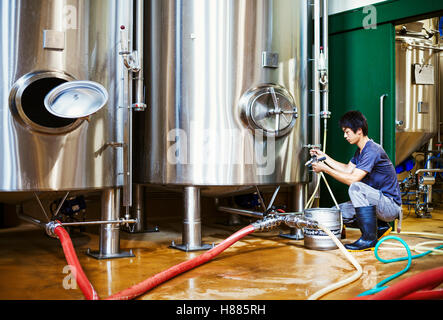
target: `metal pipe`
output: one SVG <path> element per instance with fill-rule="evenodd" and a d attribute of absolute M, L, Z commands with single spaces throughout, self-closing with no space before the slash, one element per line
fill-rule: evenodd
<path fill-rule="evenodd" d="M 293 193 L 292 202 L 292 209 L 297 212 L 303 212 L 304 210 L 306 199 L 306 189 L 304 184 L 296 184 L 292 189 L 292 195 Z"/>
<path fill-rule="evenodd" d="M 201 247 L 202 243 L 201 238 L 201 222 L 200 199 L 200 188 L 192 186 L 184 187 L 184 211 L 185 209 L 183 224 L 182 244 L 187 246 L 191 249 Z"/>
<path fill-rule="evenodd" d="M 58 214 L 60 210 L 67 198 L 70 192 L 68 191 L 60 202 L 57 208 L 55 213 L 54 213 L 53 217 L 57 217 Z"/>
<path fill-rule="evenodd" d="M 129 46 L 129 43 L 133 43 L 133 27 L 132 18 L 127 20 L 130 21 L 128 26 L 121 26 L 121 48 L 119 53 L 122 57 L 126 69 L 123 75 L 123 86 L 124 90 L 123 99 L 123 104 L 126 111 L 126 121 L 124 125 L 124 142 L 125 144 L 123 162 L 124 179 L 123 194 L 123 206 L 126 207 L 126 215 L 129 215 L 129 207 L 132 206 L 132 99 L 133 91 L 132 93 L 133 80 L 132 76 L 133 72 L 138 72 L 138 66 L 137 61 L 134 60 L 134 56 L 132 50 Z M 131 7 L 129 11 L 132 14 L 133 10 L 132 2 L 128 2 Z"/>
<path fill-rule="evenodd" d="M 100 253 L 104 255 L 112 255 L 116 254 L 120 252 L 120 231 L 119 226 L 111 223 L 101 226 L 100 233 Z M 102 191 L 101 204 L 101 214 L 102 220 L 109 221 L 114 221 L 118 220 L 120 211 L 120 190 L 117 188 L 112 188 Z"/>
<path fill-rule="evenodd" d="M 23 213 L 23 208 L 24 207 L 20 206 L 21 210 L 17 212 L 17 217 L 27 222 L 38 226 L 44 229 L 46 228 L 46 223 L 42 222 L 39 220 L 27 215 Z"/>
<path fill-rule="evenodd" d="M 270 210 L 273 205 L 273 204 L 280 189 L 280 186 L 278 186 L 274 192 L 272 197 L 267 208 L 267 210 Z"/>
<path fill-rule="evenodd" d="M 133 155 L 132 153 L 133 148 L 132 144 L 133 140 L 133 123 L 132 125 L 133 119 L 133 114 L 132 107 L 130 103 L 132 98 L 132 73 L 128 72 L 128 104 L 127 116 L 128 116 L 127 124 L 126 129 L 127 127 L 127 137 L 128 141 L 126 149 L 127 151 L 126 159 L 127 163 L 126 165 L 125 180 L 126 181 L 125 186 L 125 194 L 123 203 L 126 208 L 126 214 L 130 213 L 128 208 L 132 206 L 132 192 L 133 194 L 132 185 L 132 159 Z"/>
<path fill-rule="evenodd" d="M 33 192 L 34 195 L 42 211 L 46 217 L 49 223 L 50 219 L 44 208 L 44 207 L 41 201 L 36 193 L 37 192 Z"/>
<path fill-rule="evenodd" d="M 132 210 L 133 214 L 132 215 L 134 218 L 138 220 L 138 222 L 135 226 L 134 228 L 134 232 L 142 232 L 146 230 L 147 228 L 146 224 L 146 220 L 144 216 L 144 189 L 143 185 L 137 184 L 135 184 L 134 193 L 134 200 Z"/>
<path fill-rule="evenodd" d="M 200 188 L 193 186 L 188 186 L 184 188 L 184 216 L 183 223 L 182 244 L 177 246 L 173 240 L 170 247 L 188 252 L 189 251 L 194 251 L 207 250 L 214 246 L 202 244 L 201 235 L 201 223 L 200 200 Z"/>
<path fill-rule="evenodd" d="M 136 15 L 135 26 L 135 38 L 134 49 L 138 56 L 138 71 L 137 76 L 135 79 L 135 100 L 133 106 L 134 111 L 144 111 L 146 108 L 145 98 L 144 77 L 144 69 L 143 71 L 144 63 L 144 35 L 143 31 L 144 23 L 144 0 L 136 0 L 136 6 L 135 11 Z"/>
<path fill-rule="evenodd" d="M 306 195 L 306 191 L 305 184 L 295 184 L 291 189 L 290 195 L 292 200 L 291 205 L 291 209 L 295 211 L 295 212 L 299 212 L 299 215 L 303 215 L 304 207 L 305 209 Z M 290 232 L 286 234 L 283 233 L 279 235 L 280 237 L 287 238 L 295 240 L 300 240 L 304 238 L 303 229 L 290 227 Z M 292 214 L 297 214 L 295 213 L 289 213 Z"/>
<path fill-rule="evenodd" d="M 409 47 L 413 47 L 417 48 L 426 49 L 434 50 L 439 52 L 443 51 L 443 48 L 437 47 L 432 46 L 420 45 L 409 43 L 402 41 L 403 42 L 405 46 Z"/>
<path fill-rule="evenodd" d="M 380 146 L 383 147 L 383 143 L 384 143 L 383 139 L 384 131 L 384 100 L 387 96 L 388 98 L 388 94 L 383 94 L 380 98 Z"/>
<path fill-rule="evenodd" d="M 234 214 L 256 218 L 260 219 L 264 216 L 262 212 L 258 212 L 240 209 L 222 206 L 220 206 L 216 208 L 218 211 L 227 213 Z"/>
<path fill-rule="evenodd" d="M 101 217 L 103 221 L 108 222 L 105 224 L 101 224 L 100 229 L 99 251 L 92 252 L 88 249 L 86 253 L 91 256 L 97 259 L 109 259 L 114 258 L 135 257 L 131 250 L 128 252 L 120 252 L 120 223 L 115 223 L 118 221 L 126 221 L 126 223 L 130 223 L 131 219 L 121 220 L 119 219 L 120 211 L 120 188 L 109 188 L 102 191 L 101 202 Z"/>
<path fill-rule="evenodd" d="M 116 225 L 125 224 L 135 224 L 139 221 L 136 219 L 118 219 L 116 220 L 96 221 L 89 221 L 77 222 L 61 223 L 62 226 L 74 226 L 93 225 L 112 224 L 118 224 Z"/>
<path fill-rule="evenodd" d="M 319 66 L 320 52 L 320 38 L 321 28 L 320 5 L 320 0 L 313 0 L 314 4 L 314 60 L 313 69 L 314 67 L 313 76 L 314 86 L 313 90 L 314 120 L 314 125 L 313 127 L 314 131 L 313 135 L 314 145 L 318 145 L 321 143 L 320 138 L 320 100 L 320 79 L 318 70 Z"/>
<path fill-rule="evenodd" d="M 318 71 L 319 67 L 320 52 L 321 30 L 321 12 L 320 8 L 321 4 L 320 0 L 313 0 L 314 18 L 314 49 L 313 47 L 314 54 L 313 67 L 312 65 L 313 73 L 313 98 L 312 96 L 313 106 L 313 145 L 321 145 L 320 130 L 320 126 L 321 100 L 320 79 L 320 75 Z M 312 182 L 313 186 L 317 185 L 319 179 L 318 175 L 313 175 Z M 317 191 L 314 197 L 319 198 L 319 191 Z"/>
<path fill-rule="evenodd" d="M 429 172 L 427 173 L 443 172 L 443 169 L 420 169 L 418 170 L 414 173 L 418 176 L 423 173 Z"/>
<path fill-rule="evenodd" d="M 428 187 L 426 197 L 426 202 L 428 203 L 432 203 L 433 199 L 432 190 L 432 186 L 435 182 L 435 178 L 433 182 L 433 183 L 426 181 L 422 182 L 422 184 L 428 185 Z M 428 164 L 426 169 L 433 169 L 432 161 L 430 161 L 433 155 L 432 152 L 429 152 L 427 156 L 427 160 L 426 163 Z M 434 138 L 431 138 L 429 141 L 428 147 L 428 151 L 432 151 L 432 149 L 434 142 Z M 425 179 L 424 179 L 422 180 L 427 180 Z"/>
<path fill-rule="evenodd" d="M 322 0 L 322 14 L 323 18 L 322 23 L 322 43 L 323 51 L 325 59 L 325 74 L 326 80 L 324 83 L 322 91 L 323 109 L 324 124 L 326 129 L 327 119 L 329 116 L 329 91 L 328 93 L 329 88 L 328 81 L 329 69 L 328 65 L 329 57 L 329 52 L 328 45 L 329 47 L 328 38 L 329 34 L 328 23 L 328 0 Z"/>

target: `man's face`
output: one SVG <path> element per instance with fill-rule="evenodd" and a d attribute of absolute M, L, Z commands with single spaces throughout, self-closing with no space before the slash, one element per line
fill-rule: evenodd
<path fill-rule="evenodd" d="M 342 129 L 344 133 L 344 138 L 351 144 L 355 144 L 359 141 L 362 134 L 362 129 L 358 129 L 357 132 L 354 133 L 351 128 L 342 128 Z"/>

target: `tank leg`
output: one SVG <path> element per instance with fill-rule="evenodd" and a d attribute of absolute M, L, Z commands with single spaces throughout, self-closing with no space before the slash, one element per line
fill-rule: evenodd
<path fill-rule="evenodd" d="M 125 228 L 124 231 L 131 233 L 144 233 L 159 232 L 159 227 L 155 226 L 152 228 L 149 227 L 145 215 L 144 187 L 144 186 L 140 184 L 134 184 L 134 191 L 133 206 L 131 207 L 132 215 L 133 219 L 138 219 L 139 223 L 135 224 L 133 229 L 129 228 Z"/>
<path fill-rule="evenodd" d="M 100 226 L 100 234 L 99 251 L 95 251 L 91 252 L 88 248 L 87 254 L 97 259 L 108 259 L 117 258 L 134 257 L 132 250 L 128 251 L 120 251 L 120 226 L 116 224 L 105 224 Z M 102 191 L 101 202 L 101 217 L 103 221 L 117 220 L 120 216 L 120 189 L 116 188 L 110 188 Z"/>
<path fill-rule="evenodd" d="M 206 245 L 202 244 L 201 235 L 201 221 L 200 198 L 200 189 L 197 187 L 190 186 L 184 188 L 184 217 L 183 222 L 182 245 L 176 245 L 173 241 L 170 247 L 176 249 L 184 251 L 194 251 L 207 250 L 213 247 L 210 245 Z"/>
<path fill-rule="evenodd" d="M 291 205 L 291 209 L 292 209 L 296 212 L 303 212 L 304 208 L 305 198 L 305 189 L 303 184 L 296 184 L 292 189 L 291 195 L 290 196 L 292 201 Z M 281 233 L 279 236 L 284 238 L 288 238 L 294 240 L 300 240 L 304 239 L 304 237 L 302 229 L 296 228 L 290 228 L 290 232 L 286 234 Z"/>

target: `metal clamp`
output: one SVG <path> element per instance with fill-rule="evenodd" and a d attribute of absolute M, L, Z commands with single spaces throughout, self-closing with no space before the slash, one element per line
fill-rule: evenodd
<path fill-rule="evenodd" d="M 142 102 L 132 103 L 132 108 L 133 110 L 138 112 L 145 111 L 147 107 L 147 104 Z"/>
<path fill-rule="evenodd" d="M 134 73 L 138 73 L 141 69 L 140 62 L 137 51 L 134 51 L 130 53 L 126 52 L 122 52 L 118 53 L 123 57 L 123 62 L 126 68 L 130 71 Z"/>
<path fill-rule="evenodd" d="M 55 235 L 55 230 L 58 226 L 59 227 L 63 225 L 58 221 L 49 221 L 45 226 L 45 230 L 48 235 L 49 236 L 53 238 L 58 238 L 56 234 Z"/>
<path fill-rule="evenodd" d="M 321 118 L 324 119 L 329 119 L 331 116 L 331 112 L 329 111 L 321 111 L 320 114 Z"/>
<path fill-rule="evenodd" d="M 303 148 L 315 149 L 319 148 L 317 149 L 320 149 L 322 148 L 322 144 L 306 144 L 308 145 L 304 145 Z"/>

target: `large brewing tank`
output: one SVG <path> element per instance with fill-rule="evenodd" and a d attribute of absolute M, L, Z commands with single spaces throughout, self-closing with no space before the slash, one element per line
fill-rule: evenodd
<path fill-rule="evenodd" d="M 130 25 L 132 5 L 128 1 L 86 0 L 15 0 L 0 2 L 1 29 L 0 72 L 1 81 L 0 92 L 0 192 L 8 192 L 70 190 L 92 190 L 120 186 L 123 182 L 123 148 L 117 148 L 124 138 L 123 127 L 125 121 L 124 104 L 124 87 L 122 79 L 124 68 L 119 52 L 119 25 Z M 89 119 L 70 119 L 54 116 L 46 110 L 43 102 L 47 93 L 56 86 L 71 80 L 88 80 L 96 82 L 105 87 L 109 95 L 108 104 Z M 10 195 L 2 194 L 6 201 Z"/>
<path fill-rule="evenodd" d="M 396 153 L 396 165 L 400 164 L 409 156 L 430 140 L 438 131 L 438 108 L 437 99 L 439 64 L 439 51 L 432 39 L 427 39 L 423 36 L 406 34 L 396 36 Z"/>
<path fill-rule="evenodd" d="M 253 185 L 284 185 L 308 183 L 308 176 L 304 166 L 308 153 L 305 147 L 307 140 L 308 58 L 307 54 L 308 42 L 307 22 L 308 2 L 303 0 L 151 0 L 146 2 L 145 33 L 145 66 L 148 110 L 139 123 L 140 129 L 135 151 L 135 167 L 134 182 L 142 184 L 165 185 L 170 188 L 184 186 L 197 186 L 209 194 L 229 192 Z"/>

